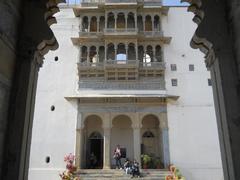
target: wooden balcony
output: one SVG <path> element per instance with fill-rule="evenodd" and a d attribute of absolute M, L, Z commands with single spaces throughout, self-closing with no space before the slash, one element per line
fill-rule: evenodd
<path fill-rule="evenodd" d="M 126 60 L 128 61 L 124 60 L 109 60 L 105 61 L 104 65 L 105 69 L 114 68 L 138 68 L 139 66 L 139 61 L 137 60 Z"/>
<path fill-rule="evenodd" d="M 129 35 L 131 36 L 136 35 L 134 36 L 138 35 L 138 28 L 130 28 L 124 29 L 126 28 L 119 29 L 111 28 L 108 28 L 104 29 L 104 35 L 117 36 L 125 36 L 125 35 L 129 36 Z"/>
<path fill-rule="evenodd" d="M 84 62 L 78 63 L 79 76 L 82 78 L 87 78 L 91 77 L 100 78 L 104 78 L 107 80 L 136 80 L 140 77 L 138 76 L 145 77 L 160 77 L 164 74 L 165 68 L 165 63 L 163 62 L 140 62 L 137 60 L 108 60 L 104 62 L 93 63 L 89 62 L 90 63 Z"/>
<path fill-rule="evenodd" d="M 166 68 L 165 62 L 142 62 L 139 64 L 139 68 L 142 69 L 160 70 L 164 71 Z"/>

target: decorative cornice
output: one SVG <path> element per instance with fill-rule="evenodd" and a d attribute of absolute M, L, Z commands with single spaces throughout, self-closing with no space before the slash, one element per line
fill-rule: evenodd
<path fill-rule="evenodd" d="M 213 48 L 213 44 L 210 41 L 203 37 L 199 37 L 196 32 L 198 31 L 196 30 L 194 34 L 190 44 L 192 48 L 197 49 L 198 49 L 205 54 L 205 59 L 206 67 L 208 68 L 212 67 L 211 66 L 214 62 L 216 58 L 215 53 Z M 181 2 L 186 2 L 190 3 L 190 6 L 188 7 L 188 11 L 193 12 L 195 15 L 193 19 L 193 20 L 198 26 L 203 21 L 204 17 L 204 12 L 202 9 L 202 0 L 181 0 Z"/>
<path fill-rule="evenodd" d="M 54 14 L 60 11 L 57 5 L 60 3 L 65 3 L 65 0 L 49 0 L 46 5 L 47 9 L 47 10 L 44 15 L 45 20 L 47 23 L 49 27 L 53 24 L 57 22 L 55 17 L 53 17 Z M 49 50 L 56 50 L 59 46 L 57 41 L 54 35 L 52 35 L 54 36 L 50 39 L 43 40 L 37 47 L 38 52 L 43 56 L 49 52 Z"/>

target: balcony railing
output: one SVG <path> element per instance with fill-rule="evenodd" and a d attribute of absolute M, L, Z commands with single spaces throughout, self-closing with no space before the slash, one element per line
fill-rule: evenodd
<path fill-rule="evenodd" d="M 165 70 L 166 66 L 165 67 L 165 62 L 140 62 L 140 67 L 146 69 L 156 69 Z"/>
<path fill-rule="evenodd" d="M 96 36 L 101 35 L 104 33 L 102 32 L 92 32 L 80 31 L 79 34 L 80 38 L 82 36 Z"/>
<path fill-rule="evenodd" d="M 116 3 L 141 3 L 145 5 L 146 6 L 161 6 L 162 4 L 161 0 L 82 0 L 81 4 L 83 5 L 81 6 L 98 6 L 99 4 L 103 4 L 107 3 L 105 4 Z"/>
<path fill-rule="evenodd" d="M 82 69 L 91 68 L 95 69 L 96 68 L 113 67 L 120 67 L 118 68 L 125 67 L 133 67 L 138 68 L 138 67 L 146 69 L 156 69 L 165 70 L 166 66 L 165 67 L 165 62 L 141 62 L 138 60 L 108 60 L 104 62 L 84 62 L 78 63 L 79 68 Z"/>
<path fill-rule="evenodd" d="M 79 70 L 80 69 L 92 69 L 90 68 L 94 69 L 99 68 L 103 68 L 104 67 L 104 63 L 100 62 L 87 62 L 89 63 L 85 62 L 82 62 L 78 63 Z"/>
<path fill-rule="evenodd" d="M 155 30 L 153 31 L 141 31 L 140 33 L 144 35 L 145 36 L 152 36 L 159 37 L 163 37 L 163 31 Z"/>
<path fill-rule="evenodd" d="M 137 60 L 107 60 L 106 62 L 105 60 L 105 65 L 103 66 L 108 67 L 139 67 L 139 61 Z"/>
<path fill-rule="evenodd" d="M 104 34 L 111 35 L 130 35 L 137 34 L 138 32 L 138 28 L 130 28 L 124 29 L 126 28 L 120 29 L 111 28 L 107 28 L 105 29 L 104 30 Z"/>

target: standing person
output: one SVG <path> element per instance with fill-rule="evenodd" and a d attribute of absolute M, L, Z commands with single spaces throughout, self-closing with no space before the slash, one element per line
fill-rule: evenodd
<path fill-rule="evenodd" d="M 121 152 L 120 145 L 117 145 L 116 150 L 115 148 L 113 158 L 115 159 L 116 163 L 116 168 L 121 169 L 122 169 L 121 160 Z"/>

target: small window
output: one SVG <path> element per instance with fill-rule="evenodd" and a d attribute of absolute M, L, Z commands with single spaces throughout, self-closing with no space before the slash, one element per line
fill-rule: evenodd
<path fill-rule="evenodd" d="M 57 61 L 58 61 L 58 56 L 55 56 L 54 60 Z"/>
<path fill-rule="evenodd" d="M 177 79 L 172 79 L 171 82 L 172 82 L 172 86 L 177 86 L 178 84 L 178 83 Z"/>
<path fill-rule="evenodd" d="M 211 79 L 208 79 L 208 86 L 212 86 L 212 82 Z"/>
<path fill-rule="evenodd" d="M 45 159 L 46 164 L 47 163 L 50 163 L 50 157 L 48 155 Z"/>
<path fill-rule="evenodd" d="M 171 71 L 177 71 L 177 67 L 176 64 L 171 64 Z"/>
<path fill-rule="evenodd" d="M 195 65 L 191 64 L 189 66 L 189 71 L 194 71 L 194 66 Z"/>

